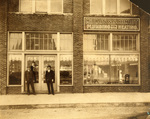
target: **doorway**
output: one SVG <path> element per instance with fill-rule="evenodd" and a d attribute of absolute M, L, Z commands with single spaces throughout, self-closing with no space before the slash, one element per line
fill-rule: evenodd
<path fill-rule="evenodd" d="M 57 72 L 56 65 L 56 55 L 26 55 L 25 66 L 25 71 L 27 68 L 27 66 L 32 66 L 34 63 L 34 70 L 36 78 L 35 79 L 34 85 L 36 93 L 48 93 L 47 85 L 45 79 L 45 75 L 47 68 L 48 65 L 52 66 L 51 67 L 51 71 L 52 69 L 55 73 L 55 83 L 53 84 L 54 88 L 54 91 L 57 92 L 57 83 L 56 70 Z M 26 90 L 26 83 L 25 85 L 25 92 Z"/>

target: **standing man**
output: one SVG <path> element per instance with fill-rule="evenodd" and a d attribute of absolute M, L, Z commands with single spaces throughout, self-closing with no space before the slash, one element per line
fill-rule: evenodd
<path fill-rule="evenodd" d="M 30 84 L 32 89 L 34 96 L 35 94 L 34 83 L 33 82 L 34 78 L 34 74 L 30 67 L 28 65 L 27 70 L 26 72 L 25 70 L 25 80 L 27 84 L 27 92 L 29 96 L 30 92 L 29 86 Z"/>
<path fill-rule="evenodd" d="M 50 88 L 51 86 L 52 94 L 54 95 L 53 83 L 55 83 L 55 75 L 53 70 L 51 70 L 51 66 L 50 65 L 48 66 L 47 67 L 46 75 L 45 76 L 48 89 L 48 93 L 51 94 Z"/>
<path fill-rule="evenodd" d="M 36 84 L 36 74 L 35 69 L 36 65 L 34 61 L 33 61 L 31 65 L 33 65 L 31 67 L 31 71 L 33 71 L 34 77 L 34 81 Z"/>

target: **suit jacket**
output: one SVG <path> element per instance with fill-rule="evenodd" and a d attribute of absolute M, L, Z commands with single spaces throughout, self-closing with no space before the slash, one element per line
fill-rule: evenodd
<path fill-rule="evenodd" d="M 33 81 L 34 80 L 34 76 L 33 71 L 25 71 L 25 80 L 28 81 Z"/>
<path fill-rule="evenodd" d="M 55 82 L 55 76 L 54 71 L 51 70 L 50 72 L 46 71 L 46 76 L 45 74 L 46 82 L 52 83 L 56 83 Z M 53 78 L 53 82 L 52 81 Z"/>

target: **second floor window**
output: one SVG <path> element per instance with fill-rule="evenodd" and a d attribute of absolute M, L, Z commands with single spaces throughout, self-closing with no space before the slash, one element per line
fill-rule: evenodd
<path fill-rule="evenodd" d="M 124 14 L 122 15 L 126 14 L 130 14 L 131 13 L 130 6 L 130 2 L 127 0 L 90 0 L 90 14 L 105 14 L 110 15 L 108 14 L 112 15 L 116 15 L 117 13 L 117 15 Z"/>
<path fill-rule="evenodd" d="M 42 13 L 63 13 L 63 0 L 20 0 L 20 12 L 35 13 L 41 12 Z"/>

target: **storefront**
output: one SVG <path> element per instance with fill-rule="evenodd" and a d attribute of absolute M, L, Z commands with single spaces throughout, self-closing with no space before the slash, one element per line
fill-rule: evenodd
<path fill-rule="evenodd" d="M 0 4 L 0 45 L 1 49 L 0 56 L 0 94 L 15 94 L 26 93 L 26 87 L 24 75 L 27 67 L 34 64 L 36 77 L 35 86 L 36 93 L 47 93 L 47 87 L 45 81 L 45 77 L 46 67 L 50 64 L 55 73 L 55 79 L 54 88 L 56 93 L 82 93 L 105 92 L 145 92 L 150 91 L 150 77 L 149 73 L 150 69 L 150 49 L 149 30 L 148 25 L 149 27 L 150 16 L 133 4 L 128 0 L 49 0 L 3 0 L 2 4 Z"/>
<path fill-rule="evenodd" d="M 107 85 L 113 86 L 121 85 L 119 86 L 134 85 L 140 85 L 140 45 L 139 47 L 140 41 L 140 19 L 138 18 L 114 18 L 104 17 L 106 18 L 98 17 L 85 17 L 84 20 L 84 31 L 85 29 L 83 44 L 84 44 L 83 48 L 84 52 L 84 85 Z"/>
<path fill-rule="evenodd" d="M 24 73 L 27 68 L 27 66 L 32 66 L 32 63 L 34 63 L 36 79 L 35 84 L 35 88 L 38 93 L 46 93 L 47 91 L 47 86 L 45 82 L 45 75 L 47 68 L 48 65 L 50 65 L 55 73 L 55 78 L 56 82 L 54 84 L 54 88 L 56 92 L 59 92 L 59 86 L 62 85 L 72 85 L 72 48 L 73 40 L 72 33 L 60 33 L 36 32 L 9 32 L 9 36 L 8 61 L 8 86 L 22 86 L 22 92 L 26 92 L 26 86 L 24 77 Z"/>

